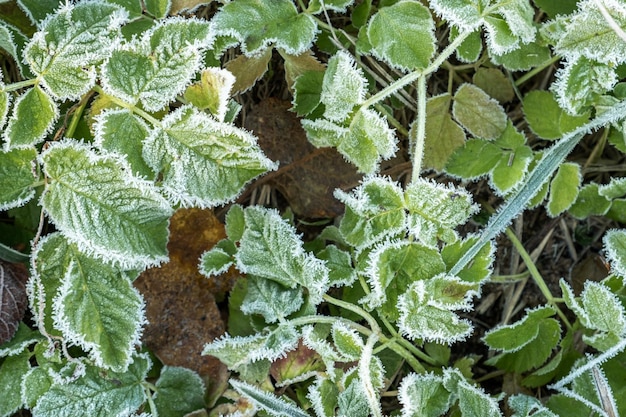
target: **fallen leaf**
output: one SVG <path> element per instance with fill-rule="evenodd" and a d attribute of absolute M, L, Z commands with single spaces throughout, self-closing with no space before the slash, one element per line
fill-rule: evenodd
<path fill-rule="evenodd" d="M 10 263 L 0 260 L 0 345 L 12 339 L 24 315 L 28 303 L 26 289 L 26 284 L 28 277 L 28 273 L 24 265 L 15 263 Z"/>
<path fill-rule="evenodd" d="M 195 371 L 208 383 L 210 397 L 221 393 L 227 385 L 228 374 L 226 367 L 215 358 L 201 355 L 205 344 L 225 333 L 225 326 L 215 299 L 222 299 L 237 277 L 233 271 L 216 278 L 208 279 L 198 272 L 199 256 L 226 236 L 223 226 L 210 210 L 192 209 L 179 209 L 172 218 L 170 225 L 170 239 L 168 246 L 170 261 L 162 266 L 146 270 L 134 282 L 135 287 L 143 294 L 146 304 L 146 317 L 148 321 L 144 331 L 144 343 L 165 365 L 186 367 Z"/>
<path fill-rule="evenodd" d="M 305 218 L 333 218 L 343 213 L 344 207 L 333 195 L 335 188 L 347 189 L 356 186 L 362 177 L 353 165 L 349 164 L 334 148 L 316 148 L 309 143 L 297 117 L 289 109 L 292 103 L 273 98 L 269 98 L 255 106 L 246 117 L 245 127 L 253 132 L 259 139 L 259 144 L 269 158 L 280 162 L 279 170 L 267 176 L 265 180 L 277 188 L 286 199 L 294 213 Z"/>

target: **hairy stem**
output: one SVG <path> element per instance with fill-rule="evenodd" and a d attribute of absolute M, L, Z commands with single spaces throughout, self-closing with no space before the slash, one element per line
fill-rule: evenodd
<path fill-rule="evenodd" d="M 412 172 L 411 181 L 414 182 L 420 177 L 424 148 L 425 137 L 426 117 L 426 78 L 423 74 L 417 81 L 418 87 L 417 97 L 418 107 L 415 130 L 415 136 L 412 140 L 412 150 L 411 154 L 413 167 Z"/>

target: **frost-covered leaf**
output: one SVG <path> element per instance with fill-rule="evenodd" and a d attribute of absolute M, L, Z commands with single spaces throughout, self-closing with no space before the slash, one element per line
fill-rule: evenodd
<path fill-rule="evenodd" d="M 177 417 L 204 408 L 205 404 L 204 397 L 205 386 L 202 380 L 196 372 L 186 368 L 169 366 L 165 365 L 162 369 L 159 378 L 155 384 L 156 390 L 153 398 L 160 417 Z"/>
<path fill-rule="evenodd" d="M 603 185 L 598 188 L 599 195 L 600 195 L 608 199 L 614 199 L 626 196 L 626 177 L 612 177 L 608 183 Z"/>
<path fill-rule="evenodd" d="M 567 113 L 560 108 L 553 94 L 548 91 L 534 90 L 527 94 L 523 99 L 524 113 L 529 126 L 535 134 L 544 139 L 557 139 L 569 132 L 582 125 L 589 120 L 589 113 L 573 116 Z"/>
<path fill-rule="evenodd" d="M 0 20 L 0 48 L 7 52 L 11 56 L 18 67 L 22 76 L 25 78 L 31 75 L 29 70 L 22 60 L 22 51 L 25 45 L 28 41 L 28 38 L 17 28 L 5 22 Z M 3 126 L 1 122 L 2 118 L 0 116 L 0 127 Z M 0 87 L 2 86 L 2 82 L 0 80 Z"/>
<path fill-rule="evenodd" d="M 402 415 L 406 417 L 438 417 L 446 413 L 450 406 L 453 398 L 443 385 L 443 378 L 432 373 L 418 374 L 412 373 L 403 378 L 400 384 L 398 395 L 399 400 L 402 405 Z"/>
<path fill-rule="evenodd" d="M 235 78 L 231 72 L 227 70 L 214 67 L 210 67 L 202 72 L 200 82 L 192 85 L 187 88 L 184 95 L 185 99 L 201 110 L 207 109 L 220 121 L 224 121 L 231 90 L 236 82 Z"/>
<path fill-rule="evenodd" d="M 614 68 L 608 65 L 595 62 L 583 57 L 577 57 L 566 60 L 562 68 L 557 71 L 556 76 L 557 80 L 552 84 L 551 89 L 555 94 L 560 107 L 572 115 L 577 115 L 585 112 L 597 96 L 611 90 L 618 79 Z"/>
<path fill-rule="evenodd" d="M 107 110 L 99 115 L 95 127 L 95 142 L 98 147 L 108 151 L 117 153 L 123 156 L 130 165 L 132 170 L 135 175 L 144 177 L 149 179 L 154 178 L 155 174 L 146 163 L 142 156 L 142 144 L 151 131 L 143 120 L 135 115 L 127 109 L 122 110 Z"/>
<path fill-rule="evenodd" d="M 334 245 L 327 245 L 321 252 L 317 254 L 318 258 L 326 262 L 326 265 L 329 270 L 329 282 L 330 286 L 340 287 L 343 286 L 350 286 L 357 278 L 356 272 L 352 265 L 352 260 L 350 254 L 338 248 Z"/>
<path fill-rule="evenodd" d="M 320 99 L 325 106 L 324 117 L 334 122 L 341 122 L 347 118 L 353 110 L 355 106 L 362 103 L 364 99 L 367 86 L 367 82 L 361 69 L 357 67 L 354 58 L 346 52 L 340 51 L 329 60 L 327 68 L 324 75 Z"/>
<path fill-rule="evenodd" d="M 5 416 L 11 416 L 18 410 L 23 407 L 23 401 L 19 387 L 23 378 L 31 368 L 29 361 L 31 355 L 28 350 L 24 350 L 23 352 L 17 355 L 8 357 L 4 359 L 0 368 L 0 398 L 3 398 L 0 402 L 0 415 Z"/>
<path fill-rule="evenodd" d="M 480 30 L 476 30 L 469 35 L 467 37 L 456 50 L 456 56 L 461 62 L 472 63 L 478 60 L 483 49 L 483 42 Z M 459 34 L 459 28 L 454 26 L 450 30 L 450 41 L 453 41 Z"/>
<path fill-rule="evenodd" d="M 425 179 L 419 178 L 408 185 L 405 192 L 406 206 L 408 210 L 408 226 L 410 233 L 426 245 L 434 247 L 439 240 L 451 243 L 457 240 L 457 235 L 454 228 L 464 223 L 474 214 L 478 211 L 478 206 L 473 203 L 471 195 L 463 189 L 444 185 Z"/>
<path fill-rule="evenodd" d="M 312 254 L 305 252 L 302 246 L 302 241 L 291 226 L 275 211 L 253 206 L 245 209 L 245 220 L 246 228 L 241 239 L 239 249 L 236 256 L 238 270 L 244 273 L 254 275 L 277 282 L 289 288 L 305 287 L 308 291 L 313 304 L 318 304 L 328 288 L 328 270 L 322 261 L 316 258 Z"/>
<path fill-rule="evenodd" d="M 596 183 L 589 183 L 580 188 L 575 202 L 568 208 L 568 213 L 578 219 L 583 219 L 592 215 L 605 215 L 611 206 L 611 201 L 599 193 L 599 185 Z"/>
<path fill-rule="evenodd" d="M 457 275 L 461 279 L 468 282 L 479 283 L 488 278 L 491 273 L 492 267 L 494 260 L 494 246 L 490 241 L 482 248 L 474 258 L 472 263 L 464 267 Z M 475 235 L 471 235 L 463 240 L 459 240 L 455 243 L 446 245 L 441 251 L 441 255 L 448 270 L 451 269 L 472 244 L 479 238 Z"/>
<path fill-rule="evenodd" d="M 35 194 L 34 186 L 39 176 L 39 174 L 36 163 L 37 155 L 35 148 L 28 148 L 24 149 L 15 149 L 8 151 L 0 151 L 0 210 L 4 211 L 12 208 L 22 206 L 32 198 Z"/>
<path fill-rule="evenodd" d="M 204 275 L 208 277 L 217 276 L 227 271 L 234 262 L 234 255 L 236 252 L 236 248 L 233 242 L 225 239 L 221 241 L 214 247 L 210 250 L 203 253 L 200 259 L 199 271 Z"/>
<path fill-rule="evenodd" d="M 143 36 L 115 49 L 105 64 L 102 76 L 103 86 L 108 93 L 133 104 L 140 101 L 148 111 L 159 111 L 185 89 L 199 69 L 202 61 L 202 51 L 210 46 L 213 38 L 209 23 L 196 19 L 173 18 L 164 20 L 148 31 L 144 32 Z"/>
<path fill-rule="evenodd" d="M 547 204 L 547 213 L 552 217 L 556 217 L 570 207 L 576 200 L 582 180 L 581 167 L 575 163 L 567 162 L 560 165 L 550 185 L 550 191 Z"/>
<path fill-rule="evenodd" d="M 495 55 L 500 55 L 516 49 L 521 44 L 532 42 L 535 38 L 536 29 L 533 20 L 535 12 L 528 0 L 513 0 L 500 3 L 493 13 L 485 18 L 485 27 L 487 31 L 487 45 L 489 50 Z"/>
<path fill-rule="evenodd" d="M 276 417 L 310 417 L 308 414 L 292 403 L 287 401 L 281 397 L 278 397 L 272 393 L 263 390 L 253 385 L 237 380 L 231 379 L 230 384 L 241 394 L 249 399 L 259 408 Z"/>
<path fill-rule="evenodd" d="M 272 44 L 292 55 L 297 55 L 309 49 L 316 35 L 317 26 L 311 15 L 299 13 L 291 0 L 239 0 L 224 5 L 211 21 L 214 30 L 217 35 L 234 37 L 241 45 L 243 52 L 249 56 L 258 55 Z"/>
<path fill-rule="evenodd" d="M 0 346 L 12 339 L 16 332 L 26 310 L 28 300 L 26 291 L 27 271 L 18 265 L 14 265 L 0 260 Z"/>
<path fill-rule="evenodd" d="M 4 86 L 0 80 L 0 129 L 4 127 L 10 104 L 11 98 L 12 96 L 7 93 L 7 92 L 3 90 Z M 0 70 L 0 78 L 3 76 Z"/>
<path fill-rule="evenodd" d="M 505 195 L 510 192 L 523 178 L 526 174 L 529 165 L 533 159 L 533 153 L 530 147 L 526 146 L 526 138 L 523 133 L 517 131 L 510 121 L 505 130 L 499 138 L 492 143 L 499 148 L 501 153 L 499 160 L 495 165 L 489 176 L 491 184 L 499 194 Z"/>
<path fill-rule="evenodd" d="M 550 318 L 556 313 L 552 307 L 541 307 L 536 309 L 529 310 L 524 318 L 513 324 L 498 327 L 489 331 L 482 340 L 492 349 L 500 351 L 504 353 L 490 360 L 501 368 L 516 372 L 524 372 L 541 365 L 549 358 L 560 339 L 560 326 L 557 320 Z"/>
<path fill-rule="evenodd" d="M 451 24 L 460 28 L 464 31 L 475 29 L 483 24 L 483 12 L 491 2 L 488 0 L 431 0 L 430 4 L 436 13 Z"/>
<path fill-rule="evenodd" d="M 72 241 L 78 244 L 82 250 L 127 267 L 140 267 L 156 264 L 167 259 L 168 220 L 172 212 L 170 207 L 151 185 L 134 178 L 119 162 L 108 157 L 98 156 L 86 146 L 69 140 L 53 144 L 41 156 L 49 181 L 41 201 L 44 209 L 59 230 Z"/>
<path fill-rule="evenodd" d="M 478 139 L 471 139 L 466 141 L 464 146 L 456 150 L 449 158 L 445 167 L 445 171 L 453 175 L 472 180 L 487 174 L 496 166 L 502 155 L 501 150 L 495 145 L 489 141 Z"/>
<path fill-rule="evenodd" d="M 158 19 L 162 19 L 167 16 L 171 6 L 172 0 L 142 0 L 142 2 L 145 6 L 146 11 L 153 16 Z"/>
<path fill-rule="evenodd" d="M 406 214 L 404 208 L 404 194 L 399 185 L 387 179 L 378 177 L 367 177 L 362 183 L 349 194 L 342 191 L 336 191 L 335 196 L 346 205 L 346 212 L 340 223 L 339 230 L 342 236 L 347 243 L 358 249 L 363 249 L 385 239 L 396 235 L 404 230 Z"/>
<path fill-rule="evenodd" d="M 509 397 L 508 402 L 510 408 L 515 412 L 512 417 L 559 417 L 541 403 L 537 398 L 522 394 L 517 394 Z"/>
<path fill-rule="evenodd" d="M 527 44 L 523 44 L 511 51 L 500 55 L 491 54 L 490 59 L 494 64 L 503 66 L 505 68 L 511 71 L 527 71 L 533 68 L 541 65 L 548 61 L 551 57 L 551 49 L 543 43 L 545 42 L 535 41 Z"/>
<path fill-rule="evenodd" d="M 173 202 L 188 206 L 212 207 L 229 201 L 236 197 L 246 183 L 259 175 L 276 168 L 276 164 L 265 157 L 256 142 L 256 138 L 249 133 L 230 124 L 220 122 L 190 106 L 184 106 L 166 116 L 162 122 L 162 127 L 154 130 L 144 143 L 143 155 L 149 166 L 156 172 L 161 172 L 163 177 L 162 186 L 165 192 Z"/>
<path fill-rule="evenodd" d="M 58 117 L 59 112 L 56 104 L 49 95 L 38 86 L 35 86 L 20 96 L 14 104 L 12 114 L 4 131 L 3 137 L 5 141 L 4 148 L 7 149 L 18 147 L 29 147 L 37 144 L 42 141 L 52 128 L 54 123 Z"/>
<path fill-rule="evenodd" d="M 464 131 L 452 118 L 450 112 L 450 106 L 452 99 L 450 94 L 446 93 L 438 96 L 429 98 L 426 104 L 426 129 L 425 147 L 423 163 L 425 167 L 430 167 L 440 170 L 444 167 L 446 162 L 454 151 L 465 143 L 466 136 Z"/>
<path fill-rule="evenodd" d="M 314 54 L 312 50 L 310 50 L 298 55 L 291 55 L 279 50 L 280 55 L 284 59 L 285 73 L 285 80 L 290 89 L 293 93 L 294 84 L 295 80 L 307 72 L 316 72 L 323 74 L 325 70 L 326 66 L 320 62 Z"/>
<path fill-rule="evenodd" d="M 338 403 L 337 417 L 367 417 L 371 415 L 369 404 L 364 390 L 363 385 L 359 379 L 354 378 L 347 389 L 339 394 L 337 403 Z"/>
<path fill-rule="evenodd" d="M 608 260 L 610 261 L 612 270 L 623 278 L 626 278 L 626 231 L 622 230 L 611 230 L 605 234 L 603 241 Z"/>
<path fill-rule="evenodd" d="M 32 409 L 33 415 L 40 417 L 73 417 L 83 415 L 87 415 L 95 417 L 108 417 L 112 416 L 125 417 L 129 416 L 139 408 L 146 398 L 142 384 L 151 365 L 150 361 L 147 356 L 135 356 L 127 371 L 123 373 L 103 372 L 101 368 L 87 365 L 84 376 L 66 384 L 54 384 L 39 400 L 36 406 Z"/>
<path fill-rule="evenodd" d="M 316 71 L 308 71 L 296 78 L 293 86 L 294 94 L 292 111 L 293 109 L 299 117 L 311 114 L 319 105 L 321 102 L 321 97 L 323 81 L 325 74 L 324 72 Z"/>
<path fill-rule="evenodd" d="M 349 128 L 341 126 L 323 118 L 319 118 L 314 120 L 306 119 L 302 119 L 301 123 L 306 133 L 308 141 L 316 147 L 336 147 L 341 143 L 347 139 L 350 133 Z"/>
<path fill-rule="evenodd" d="M 405 0 L 388 7 L 380 8 L 376 14 L 371 18 L 367 27 L 367 35 L 372 48 L 372 52 L 376 57 L 401 70 L 410 71 L 427 67 L 435 51 L 436 40 L 434 36 L 435 25 L 428 8 L 417 2 Z"/>
<path fill-rule="evenodd" d="M 93 86 L 96 76 L 94 67 L 106 58 L 120 35 L 119 29 L 126 19 L 127 13 L 116 5 L 100 1 L 88 1 L 75 4 L 68 3 L 55 14 L 45 20 L 24 51 L 25 59 L 34 73 L 39 77 L 50 92 L 59 99 L 77 99 Z"/>
<path fill-rule="evenodd" d="M 480 138 L 489 139 L 494 139 L 500 136 L 504 131 L 507 125 L 507 116 L 503 109 L 496 100 L 490 97 L 483 91 L 472 84 L 464 84 L 455 92 L 453 107 L 453 116 L 459 123 L 473 135 Z"/>
<path fill-rule="evenodd" d="M 337 321 L 333 325 L 331 329 L 331 334 L 334 344 L 342 358 L 344 362 L 357 361 L 362 357 L 362 353 L 364 348 L 364 344 L 362 339 L 354 329 L 348 327 L 341 322 Z"/>
<path fill-rule="evenodd" d="M 278 282 L 252 275 L 247 278 L 248 282 L 246 295 L 240 308 L 243 313 L 248 314 L 261 314 L 266 323 L 273 323 L 283 319 L 300 308 L 304 302 L 301 287 L 292 288 L 288 288 Z"/>
<path fill-rule="evenodd" d="M 37 342 L 41 341 L 44 337 L 39 331 L 31 330 L 27 325 L 19 321 L 17 329 L 10 340 L 0 343 L 0 357 L 13 356 L 18 354 L 23 351 L 27 347 Z"/>
<path fill-rule="evenodd" d="M 401 332 L 409 338 L 448 344 L 466 339 L 473 330 L 472 323 L 465 319 L 461 319 L 453 310 L 458 309 L 467 310 L 471 308 L 470 299 L 478 293 L 476 285 L 464 282 L 459 279 L 442 274 L 434 278 L 413 282 L 399 298 L 395 308 L 399 313 L 398 325 Z"/>
<path fill-rule="evenodd" d="M 43 284 L 42 291 L 52 290 L 46 283 L 56 279 L 60 281 L 55 293 L 47 296 L 52 298 L 52 316 L 55 328 L 63 334 L 66 338 L 89 352 L 96 365 L 122 373 L 130 362 L 144 322 L 142 298 L 130 282 L 135 276 L 81 253 L 75 244 L 71 244 L 59 234 L 54 234 L 42 241 L 36 252 L 38 259 L 44 254 L 55 253 L 55 258 L 41 259 L 44 263 L 37 270 L 38 278 Z M 42 310 L 48 312 L 50 305 Z"/>
<path fill-rule="evenodd" d="M 215 356 L 230 369 L 236 369 L 242 366 L 265 359 L 271 362 L 277 359 L 284 357 L 287 352 L 296 348 L 300 336 L 297 330 L 288 324 L 284 324 L 266 332 L 244 337 L 234 337 L 227 334 L 221 338 L 215 340 L 205 346 L 202 352 L 203 355 L 208 355 Z"/>
<path fill-rule="evenodd" d="M 339 392 L 336 384 L 330 380 L 325 378 L 318 378 L 313 384 L 309 385 L 307 397 L 312 403 L 312 407 L 318 417 L 335 417 L 335 410 L 337 406 Z"/>
<path fill-rule="evenodd" d="M 461 412 L 461 416 L 466 417 L 502 417 L 498 403 L 480 388 L 473 385 L 465 379 L 458 369 L 452 368 L 444 369 L 443 382 L 446 389 L 456 395 L 458 399 L 458 405 Z"/>

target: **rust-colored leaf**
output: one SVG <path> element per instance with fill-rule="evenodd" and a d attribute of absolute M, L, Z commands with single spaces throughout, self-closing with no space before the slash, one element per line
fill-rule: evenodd
<path fill-rule="evenodd" d="M 12 339 L 25 312 L 28 303 L 26 290 L 25 286 L 28 278 L 28 273 L 26 269 L 22 264 L 10 263 L 0 260 L 0 345 Z"/>
<path fill-rule="evenodd" d="M 182 366 L 196 371 L 208 382 L 212 395 L 223 390 L 227 383 L 227 370 L 216 358 L 201 355 L 204 345 L 225 332 L 225 326 L 216 302 L 216 298 L 222 298 L 225 292 L 229 290 L 236 276 L 231 271 L 218 278 L 208 279 L 198 273 L 198 264 L 200 255 L 226 236 L 223 226 L 210 210 L 192 209 L 180 209 L 172 217 L 170 227 L 170 239 L 168 246 L 170 261 L 160 267 L 147 270 L 138 277 L 134 284 L 143 295 L 146 302 L 146 315 L 149 323 L 144 330 L 144 342 L 164 364 L 175 366 Z"/>
<path fill-rule="evenodd" d="M 281 162 L 279 170 L 267 176 L 265 180 L 277 188 L 287 200 L 294 213 L 305 218 L 316 218 L 335 217 L 343 213 L 343 205 L 333 197 L 333 193 L 336 188 L 348 189 L 356 186 L 362 177 L 352 165 L 345 161 L 341 155 L 333 148 L 324 148 L 318 149 L 309 143 L 297 117 L 289 110 L 291 103 L 273 98 L 269 98 L 255 106 L 246 117 L 245 127 L 259 137 L 259 144 L 270 159 Z"/>

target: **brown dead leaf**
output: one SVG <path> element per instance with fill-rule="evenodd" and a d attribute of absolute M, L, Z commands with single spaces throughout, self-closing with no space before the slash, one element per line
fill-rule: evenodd
<path fill-rule="evenodd" d="M 226 63 L 225 68 L 233 74 L 236 80 L 231 91 L 232 91 L 232 96 L 246 91 L 254 86 L 257 80 L 259 80 L 266 72 L 272 56 L 272 48 L 268 48 L 261 55 L 253 57 L 249 57 L 242 55 Z"/>
<path fill-rule="evenodd" d="M 279 170 L 267 177 L 267 181 L 278 189 L 287 200 L 294 213 L 305 218 L 322 218 L 335 217 L 343 213 L 343 205 L 333 197 L 333 193 L 336 188 L 348 189 L 357 185 L 362 175 L 333 148 L 324 148 L 318 149 L 309 143 L 297 117 L 289 110 L 291 103 L 273 98 L 269 98 L 255 106 L 246 117 L 245 127 L 259 137 L 259 144 L 270 159 L 281 162 Z"/>
<path fill-rule="evenodd" d="M 216 302 L 216 297 L 222 298 L 225 292 L 229 290 L 236 277 L 232 271 L 217 278 L 207 279 L 198 272 L 199 257 L 204 251 L 209 249 L 226 236 L 223 226 L 211 211 L 198 209 L 180 209 L 172 216 L 170 227 L 170 239 L 168 246 L 170 261 L 162 266 L 149 269 L 141 274 L 133 284 L 143 295 L 146 302 L 146 315 L 149 323 L 144 330 L 144 342 L 165 365 L 182 366 L 196 371 L 205 379 L 209 386 L 210 394 L 221 392 L 226 387 L 228 375 L 225 367 L 216 358 L 200 355 L 205 344 L 222 335 L 225 331 L 225 326 Z"/>
<path fill-rule="evenodd" d="M 12 339 L 25 313 L 26 308 L 28 304 L 26 289 L 26 283 L 28 279 L 28 273 L 24 265 L 16 263 L 11 263 L 0 260 L 0 345 Z"/>

